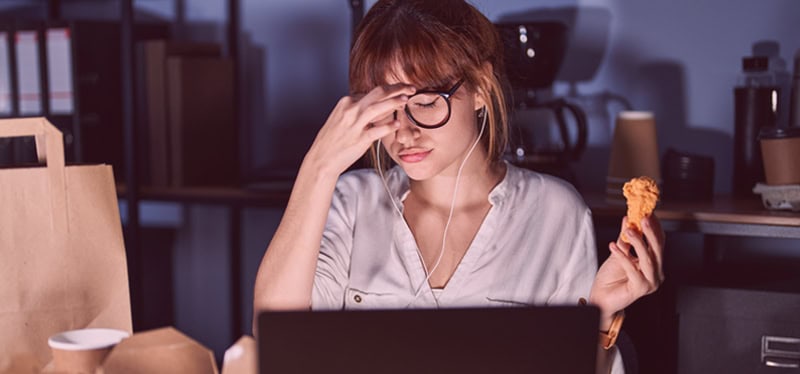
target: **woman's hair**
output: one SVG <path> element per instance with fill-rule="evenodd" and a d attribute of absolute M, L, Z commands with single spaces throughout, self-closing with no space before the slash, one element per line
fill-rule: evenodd
<path fill-rule="evenodd" d="M 487 128 L 482 140 L 491 163 L 500 160 L 507 144 L 508 129 L 507 120 L 508 113 L 504 92 L 505 82 L 502 45 L 494 25 L 474 7 L 463 0 L 379 0 L 369 11 L 358 27 L 350 55 L 349 81 L 351 94 L 366 93 L 374 87 L 387 84 L 387 76 L 399 66 L 409 83 L 419 88 L 437 88 L 446 89 L 463 77 L 465 86 L 478 93 L 487 104 Z M 371 152 L 373 165 L 379 156 L 381 166 L 390 164 L 385 152 L 378 156 L 374 147 Z"/>

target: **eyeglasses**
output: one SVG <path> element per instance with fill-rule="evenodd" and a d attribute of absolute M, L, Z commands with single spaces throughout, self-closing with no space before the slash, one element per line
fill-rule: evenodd
<path fill-rule="evenodd" d="M 404 110 L 409 120 L 417 126 L 427 129 L 435 129 L 444 126 L 448 121 L 451 115 L 451 103 L 450 99 L 463 83 L 465 79 L 460 79 L 452 88 L 445 92 L 432 90 L 419 91 L 409 98 Z"/>

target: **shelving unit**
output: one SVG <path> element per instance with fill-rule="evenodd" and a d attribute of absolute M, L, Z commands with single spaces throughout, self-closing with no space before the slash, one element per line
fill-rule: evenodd
<path fill-rule="evenodd" d="M 137 163 L 139 144 L 135 118 L 134 98 L 136 94 L 133 44 L 134 10 L 134 0 L 121 0 L 120 22 L 121 26 L 121 47 L 123 83 L 124 144 L 126 165 L 124 198 L 128 206 L 126 220 L 125 236 L 127 243 L 134 326 L 141 318 L 143 301 L 140 287 L 142 283 L 141 278 L 144 272 L 141 266 L 140 216 L 139 203 L 144 196 L 140 187 Z M 241 320 L 242 310 L 241 282 L 238 276 L 241 259 L 240 243 L 236 240 L 231 249 L 231 269 L 230 302 L 233 318 L 231 322 L 231 343 L 238 337 L 243 325 Z M 239 88 L 238 58 L 239 54 L 240 0 L 227 0 L 228 20 L 227 30 L 228 56 L 234 60 L 234 94 L 238 97 Z M 174 201 L 186 201 L 186 190 L 167 190 L 161 197 L 168 196 Z M 236 104 L 235 116 L 236 128 L 240 128 L 239 98 L 233 97 Z"/>
<path fill-rule="evenodd" d="M 217 194 L 201 189 L 162 189 L 155 192 L 141 185 L 142 177 L 139 173 L 140 145 L 136 103 L 137 91 L 141 88 L 136 86 L 136 71 L 134 51 L 134 29 L 137 24 L 135 17 L 135 0 L 102 0 L 119 4 L 119 15 L 118 20 L 120 33 L 119 52 L 121 63 L 121 114 L 123 138 L 123 149 L 125 169 L 123 179 L 125 188 L 119 194 L 121 201 L 125 201 L 127 208 L 123 221 L 127 223 L 124 229 L 128 260 L 132 315 L 135 328 L 142 319 L 143 311 L 142 281 L 144 273 L 142 256 L 140 214 L 139 204 L 144 199 L 151 199 L 184 203 L 213 201 L 235 207 L 254 202 L 249 198 L 244 198 L 245 194 Z M 234 110 L 235 128 L 241 128 L 238 61 L 239 61 L 240 0 L 225 0 L 227 12 L 227 56 L 234 61 L 234 101 L 237 105 Z M 241 282 L 237 276 L 240 272 L 241 253 L 238 242 L 232 243 L 231 254 L 231 273 L 230 302 L 234 318 L 231 322 L 231 343 L 238 338 L 243 325 L 241 319 L 242 310 Z M 33 0 L 30 5 L 41 7 L 41 20 L 49 24 L 63 22 L 63 7 L 71 2 L 70 0 Z M 43 78 L 43 88 L 42 95 L 47 95 L 47 69 L 43 67 L 41 74 Z M 43 115 L 50 116 L 47 106 L 48 100 L 43 100 Z M 190 0 L 163 0 L 172 2 L 178 7 Z M 15 75 L 12 74 L 12 94 L 17 93 Z M 79 121 L 77 101 L 75 107 L 75 122 Z M 19 111 L 15 110 L 11 116 L 19 116 Z"/>

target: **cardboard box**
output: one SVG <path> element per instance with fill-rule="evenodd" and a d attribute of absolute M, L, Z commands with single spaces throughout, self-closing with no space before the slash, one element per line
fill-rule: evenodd
<path fill-rule="evenodd" d="M 98 374 L 139 374 L 180 373 L 217 374 L 218 370 L 214 358 L 213 352 L 172 327 L 166 327 L 158 329 L 137 333 L 122 342 L 113 348 L 103 363 Z"/>

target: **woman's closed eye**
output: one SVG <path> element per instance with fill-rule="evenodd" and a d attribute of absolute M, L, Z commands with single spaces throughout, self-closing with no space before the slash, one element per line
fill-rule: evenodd
<path fill-rule="evenodd" d="M 439 97 L 434 98 L 423 98 L 411 101 L 411 105 L 415 108 L 421 108 L 425 109 L 430 108 L 434 108 L 438 107 L 443 104 L 444 100 Z"/>

